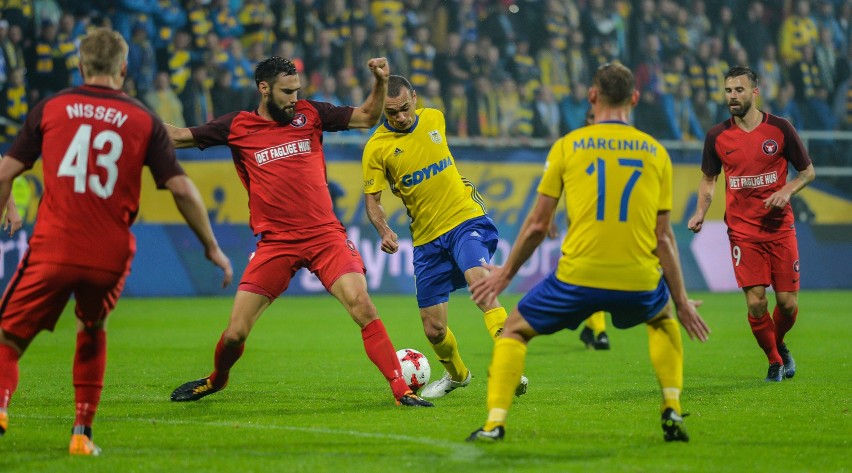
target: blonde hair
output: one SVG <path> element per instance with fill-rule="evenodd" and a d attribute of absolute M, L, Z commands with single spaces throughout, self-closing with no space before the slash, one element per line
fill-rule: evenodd
<path fill-rule="evenodd" d="M 120 75 L 122 65 L 127 61 L 129 47 L 121 35 L 117 32 L 107 28 L 96 28 L 83 38 L 80 45 L 80 63 L 84 77 L 101 76 L 116 76 Z"/>

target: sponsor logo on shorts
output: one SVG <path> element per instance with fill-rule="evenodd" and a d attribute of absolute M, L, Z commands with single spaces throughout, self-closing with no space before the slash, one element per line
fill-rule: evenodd
<path fill-rule="evenodd" d="M 358 256 L 357 250 L 353 242 L 352 241 L 347 239 L 346 244 L 350 251 L 353 256 Z"/>

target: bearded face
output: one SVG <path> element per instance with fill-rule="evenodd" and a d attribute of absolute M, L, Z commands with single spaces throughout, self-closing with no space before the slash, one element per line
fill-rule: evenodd
<path fill-rule="evenodd" d="M 293 120 L 295 113 L 295 108 L 291 106 L 280 107 L 274 100 L 270 100 L 267 105 L 270 114 L 275 121 L 283 125 L 289 125 Z"/>

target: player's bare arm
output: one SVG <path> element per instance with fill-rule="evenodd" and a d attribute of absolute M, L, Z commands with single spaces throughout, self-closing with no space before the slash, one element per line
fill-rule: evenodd
<path fill-rule="evenodd" d="M 696 234 L 701 231 L 706 214 L 712 202 L 718 175 L 710 176 L 702 173 L 702 178 L 699 184 L 696 209 L 694 214 L 688 222 L 688 228 Z"/>
<path fill-rule="evenodd" d="M 503 266 L 483 265 L 491 272 L 488 276 L 475 282 L 470 285 L 471 299 L 481 305 L 493 304 L 500 293 L 506 289 L 514 276 L 522 265 L 526 262 L 548 234 L 554 211 L 558 203 L 558 199 L 543 194 L 539 194 L 534 207 L 522 225 L 515 243 Z"/>
<path fill-rule="evenodd" d="M 25 166 L 22 162 L 12 158 L 4 157 L 0 161 L 0 202 L 10 203 L 13 180 L 25 170 Z M 3 214 L 3 222 L 7 222 L 10 217 L 15 217 L 9 215 L 9 205 L 6 205 Z M 13 209 L 17 214 L 17 208 Z M 17 219 L 21 220 L 19 214 Z M 7 225 L 4 223 L 4 230 Z M 10 204 L 14 207 L 14 202 Z M 13 231 L 8 234 L 12 235 Z"/>
<path fill-rule="evenodd" d="M 364 102 L 354 110 L 350 119 L 349 124 L 349 128 L 370 128 L 377 124 L 382 115 L 387 89 L 387 81 L 389 74 L 389 67 L 386 58 L 373 58 L 368 61 L 368 66 L 373 74 L 375 79 L 371 92 Z"/>
<path fill-rule="evenodd" d="M 808 167 L 798 173 L 796 177 L 785 185 L 782 189 L 772 194 L 771 196 L 764 200 L 765 208 L 783 208 L 789 204 L 791 197 L 807 186 L 811 182 L 815 179 L 815 170 L 811 163 Z"/>
<path fill-rule="evenodd" d="M 187 175 L 177 175 L 166 181 L 165 185 L 172 194 L 176 204 L 183 217 L 194 232 L 205 249 L 205 256 L 218 267 L 222 269 L 224 273 L 222 285 L 223 288 L 229 285 L 233 278 L 233 269 L 229 259 L 220 248 L 213 232 L 205 205 L 197 188 Z"/>
<path fill-rule="evenodd" d="M 164 124 L 169 137 L 176 148 L 189 148 L 196 147 L 196 142 L 189 128 L 181 128 L 168 124 Z"/>
<path fill-rule="evenodd" d="M 679 320 L 689 335 L 691 339 L 697 339 L 703 342 L 708 339 L 710 330 L 706 323 L 697 312 L 696 308 L 702 302 L 689 300 L 684 283 L 675 236 L 670 224 L 670 211 L 658 211 L 656 227 L 657 246 L 656 253 L 663 271 L 663 276 L 669 288 Z"/>
<path fill-rule="evenodd" d="M 381 248 L 385 253 L 392 254 L 396 253 L 399 248 L 398 241 L 398 235 L 388 226 L 386 214 L 381 203 L 381 191 L 365 195 L 365 205 L 368 218 L 376 229 L 381 238 Z"/>
<path fill-rule="evenodd" d="M 6 203 L 5 210 L 5 216 L 3 219 L 3 230 L 8 232 L 8 235 L 11 236 L 23 226 L 23 221 L 13 197 L 9 197 Z"/>

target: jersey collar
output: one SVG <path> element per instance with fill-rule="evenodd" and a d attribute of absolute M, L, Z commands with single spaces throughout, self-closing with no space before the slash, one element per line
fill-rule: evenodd
<path fill-rule="evenodd" d="M 415 114 L 415 119 L 411 127 L 407 130 L 399 130 L 395 128 L 390 125 L 387 119 L 384 120 L 383 125 L 386 129 L 392 132 L 399 133 L 403 133 L 407 134 L 411 133 L 415 130 L 419 123 L 419 114 Z"/>
<path fill-rule="evenodd" d="M 607 121 L 602 121 L 595 123 L 598 124 L 613 124 L 628 125 L 628 123 L 618 120 L 605 120 Z"/>

